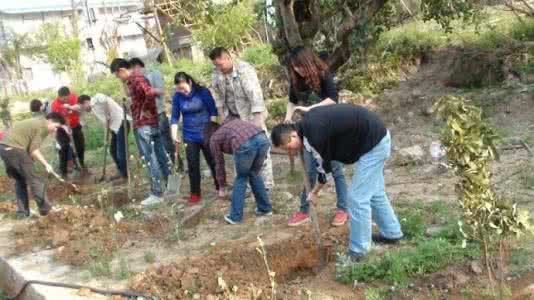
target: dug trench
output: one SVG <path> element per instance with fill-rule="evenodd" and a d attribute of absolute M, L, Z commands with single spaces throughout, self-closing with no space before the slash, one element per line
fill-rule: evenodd
<path fill-rule="evenodd" d="M 310 231 L 305 230 L 295 234 L 290 234 L 286 232 L 274 231 L 260 238 L 264 245 L 266 257 L 259 250 L 259 240 L 253 240 L 234 242 L 223 242 L 212 249 L 208 255 L 181 258 L 171 263 L 158 267 L 152 267 L 144 272 L 137 275 L 131 280 L 130 285 L 133 290 L 154 296 L 160 299 L 183 299 L 186 295 L 197 294 L 207 297 L 219 295 L 226 292 L 220 284 L 220 279 L 224 280 L 230 290 L 237 286 L 237 294 L 244 297 L 251 294 L 253 289 L 266 291 L 270 289 L 270 278 L 266 265 L 267 261 L 271 271 L 275 273 L 275 282 L 280 283 L 288 282 L 298 277 L 305 277 L 314 275 L 318 270 L 321 254 L 327 261 L 332 261 L 334 256 L 333 243 L 346 233 L 346 229 L 340 228 L 334 228 L 328 232 L 324 233 L 324 248 L 319 249 Z"/>

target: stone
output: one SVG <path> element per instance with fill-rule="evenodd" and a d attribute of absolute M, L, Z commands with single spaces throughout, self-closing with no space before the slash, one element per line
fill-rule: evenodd
<path fill-rule="evenodd" d="M 194 294 L 193 296 L 193 300 L 194 299 L 196 300 L 201 299 L 201 295 L 197 293 L 198 294 Z"/>
<path fill-rule="evenodd" d="M 483 273 L 482 267 L 478 261 L 472 261 L 470 265 L 470 270 L 475 274 L 479 275 Z"/>
<path fill-rule="evenodd" d="M 417 145 L 415 145 L 415 146 L 403 148 L 398 151 L 398 162 L 402 165 L 414 163 L 421 163 L 423 160 L 425 156 L 425 152 L 421 146 Z"/>
<path fill-rule="evenodd" d="M 413 119 L 415 115 L 414 112 L 410 111 L 407 115 L 409 119 Z"/>

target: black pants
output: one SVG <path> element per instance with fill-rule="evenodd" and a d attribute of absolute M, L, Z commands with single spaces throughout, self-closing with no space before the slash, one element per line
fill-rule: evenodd
<path fill-rule="evenodd" d="M 70 138 L 68 134 L 60 127 L 57 132 L 57 140 L 60 146 L 59 155 L 59 166 L 62 177 L 67 175 L 67 166 L 69 158 L 69 152 L 72 151 L 70 144 Z M 72 136 L 76 152 L 77 152 L 77 159 L 81 167 L 85 167 L 84 162 L 85 142 L 81 124 L 78 127 L 72 128 Z"/>
<path fill-rule="evenodd" d="M 215 163 L 210 151 L 208 147 L 202 144 L 194 143 L 187 143 L 186 150 L 186 157 L 188 165 L 188 172 L 190 183 L 190 193 L 200 195 L 201 193 L 201 189 L 200 182 L 201 184 L 200 163 L 200 151 L 202 150 L 205 159 L 210 169 L 214 182 L 216 188 L 218 191 L 219 186 L 215 178 Z"/>
<path fill-rule="evenodd" d="M 29 205 L 28 184 L 39 209 L 47 202 L 44 186 L 40 179 L 33 171 L 33 162 L 29 154 L 25 151 L 21 149 L 8 147 L 4 145 L 0 145 L 0 156 L 4 162 L 7 175 L 15 180 L 17 203 L 17 213 L 29 216 L 30 212 Z"/>

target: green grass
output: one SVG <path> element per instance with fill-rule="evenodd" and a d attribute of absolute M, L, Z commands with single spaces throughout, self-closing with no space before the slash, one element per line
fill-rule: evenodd
<path fill-rule="evenodd" d="M 116 270 L 115 278 L 119 280 L 125 280 L 131 277 L 132 273 L 129 266 L 128 261 L 123 257 L 121 257 L 119 261 L 119 264 L 117 272 Z"/>
<path fill-rule="evenodd" d="M 402 230 L 406 238 L 411 239 L 416 239 L 423 238 L 425 233 L 426 223 L 425 225 L 425 220 L 421 211 L 415 210 L 404 210 L 399 212 L 399 222 L 400 220 Z"/>
<path fill-rule="evenodd" d="M 444 239 L 431 239 L 419 242 L 414 248 L 387 251 L 383 256 L 377 257 L 371 257 L 362 262 L 352 263 L 345 257 L 340 257 L 336 267 L 336 279 L 343 283 L 351 283 L 355 280 L 366 282 L 372 282 L 375 280 L 382 280 L 392 284 L 397 284 L 404 285 L 412 278 L 441 270 L 452 264 L 461 262 L 469 258 L 474 258 L 479 256 L 479 249 L 473 245 L 469 245 L 466 249 L 463 249 L 460 244 L 454 244 Z"/>
<path fill-rule="evenodd" d="M 95 278 L 111 278 L 113 273 L 112 270 L 111 263 L 111 259 L 106 257 L 101 257 L 94 259 L 87 264 L 86 268 L 90 275 Z"/>

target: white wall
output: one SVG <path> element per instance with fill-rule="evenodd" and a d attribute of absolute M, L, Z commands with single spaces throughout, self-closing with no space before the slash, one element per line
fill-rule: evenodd
<path fill-rule="evenodd" d="M 114 28 L 118 26 L 118 32 L 120 37 L 119 56 L 134 49 L 146 54 L 146 46 L 141 29 L 136 24 L 130 23 L 118 24 L 113 20 L 129 11 L 136 10 L 133 6 L 123 6 L 119 8 L 103 8 L 93 7 L 96 19 L 96 23 L 90 23 L 84 10 L 79 9 L 79 37 L 81 41 L 81 50 L 82 66 L 87 76 L 101 72 L 109 72 L 108 68 L 94 62 L 98 61 L 106 62 L 107 58 L 106 50 L 99 41 L 103 31 L 107 31 L 111 34 Z M 55 11 L 53 12 L 14 14 L 1 14 L 3 26 L 8 32 L 11 28 L 17 33 L 34 33 L 45 23 L 59 22 L 62 26 L 64 33 L 72 35 L 71 11 Z M 21 62 L 28 75 L 26 79 L 29 89 L 33 91 L 51 88 L 55 89 L 63 85 L 70 85 L 70 80 L 66 74 L 56 74 L 49 65 L 27 57 L 23 57 Z M 95 50 L 89 50 L 86 42 L 86 38 L 92 38 Z"/>

